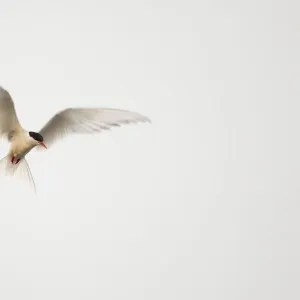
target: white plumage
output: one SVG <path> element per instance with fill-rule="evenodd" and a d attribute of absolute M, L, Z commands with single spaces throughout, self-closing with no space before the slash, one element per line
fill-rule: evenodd
<path fill-rule="evenodd" d="M 9 154 L 0 161 L 0 170 L 5 170 L 7 175 L 14 175 L 19 168 L 23 169 L 23 173 L 27 175 L 27 179 L 34 185 L 33 179 L 25 157 L 31 150 L 37 146 L 37 150 L 42 147 L 48 148 L 67 135 L 79 133 L 83 134 L 92 133 L 98 133 L 103 130 L 107 130 L 113 127 L 134 123 L 145 122 L 151 121 L 146 117 L 137 113 L 118 109 L 100 108 L 68 108 L 57 113 L 45 124 L 39 132 L 26 131 L 21 125 L 17 116 L 13 100 L 8 91 L 0 86 L 0 136 L 6 138 L 10 143 Z"/>
<path fill-rule="evenodd" d="M 100 132 L 103 130 L 107 130 L 113 127 L 131 123 L 146 122 L 150 122 L 148 118 L 137 113 L 123 110 L 100 108 L 68 108 L 58 113 L 52 117 L 44 127 L 40 130 L 40 134 L 44 137 L 47 147 L 51 145 L 57 140 L 63 138 L 65 135 L 73 133 L 91 133 Z"/>

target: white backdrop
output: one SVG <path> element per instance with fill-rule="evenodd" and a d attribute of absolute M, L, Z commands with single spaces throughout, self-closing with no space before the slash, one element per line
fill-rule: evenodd
<path fill-rule="evenodd" d="M 38 196 L 34 197 L 17 182 L 2 181 L 0 203 L 0 299 L 18 299 L 151 299 L 260 300 L 299 299 L 300 246 L 299 241 L 300 152 L 299 135 L 299 52 L 299 1 L 220 1 L 121 0 L 105 1 L 80 0 L 42 1 L 2 0 L 0 10 L 0 82 L 13 96 L 22 126 L 35 132 L 58 110 L 71 106 L 103 106 L 137 111 L 150 117 L 152 124 L 126 126 L 97 136 L 71 137 L 45 153 L 30 153 L 28 159 L 38 188 Z M 1 147 L 1 155 L 5 155 L 6 147 Z"/>

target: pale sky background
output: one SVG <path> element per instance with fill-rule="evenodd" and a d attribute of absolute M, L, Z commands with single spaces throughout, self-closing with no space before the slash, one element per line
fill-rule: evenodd
<path fill-rule="evenodd" d="M 18 182 L 1 184 L 0 211 L 0 299 L 10 300 L 61 299 L 199 300 L 254 300 L 300 299 L 299 281 L 300 255 L 299 219 L 300 175 L 299 111 L 300 107 L 300 76 L 299 1 L 238 0 L 186 1 L 157 0 L 147 1 L 100 1 L 82 0 L 40 1 L 2 0 L 0 10 L 0 84 L 12 94 L 22 126 L 30 130 L 39 130 L 55 112 L 69 106 L 100 106 L 125 109 L 139 112 L 151 118 L 153 124 L 131 125 L 92 137 L 71 137 L 45 153 L 30 152 L 28 159 L 39 192 L 36 198 Z M 1 148 L 1 156 L 5 155 L 6 148 Z"/>

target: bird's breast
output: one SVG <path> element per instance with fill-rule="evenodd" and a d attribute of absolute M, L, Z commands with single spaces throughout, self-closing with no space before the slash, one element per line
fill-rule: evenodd
<path fill-rule="evenodd" d="M 14 156 L 19 158 L 23 157 L 27 154 L 32 150 L 34 146 L 33 146 L 25 141 L 15 141 L 11 143 L 10 152 L 10 154 Z"/>

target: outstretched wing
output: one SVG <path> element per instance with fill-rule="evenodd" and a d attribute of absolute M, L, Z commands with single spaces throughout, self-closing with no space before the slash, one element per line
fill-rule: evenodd
<path fill-rule="evenodd" d="M 6 139 L 10 140 L 13 136 L 15 134 L 22 129 L 16 114 L 14 103 L 10 95 L 6 90 L 1 87 L 0 88 L 0 137 L 8 138 Z"/>
<path fill-rule="evenodd" d="M 149 122 L 150 120 L 146 117 L 137 113 L 123 110 L 99 108 L 69 108 L 59 112 L 51 118 L 45 126 L 40 130 L 40 134 L 44 137 L 44 141 L 47 147 L 51 146 L 56 141 L 69 134 L 80 133 L 93 133 L 100 132 L 103 130 L 107 130 L 115 126 L 120 126 L 124 124 L 143 122 Z"/>

